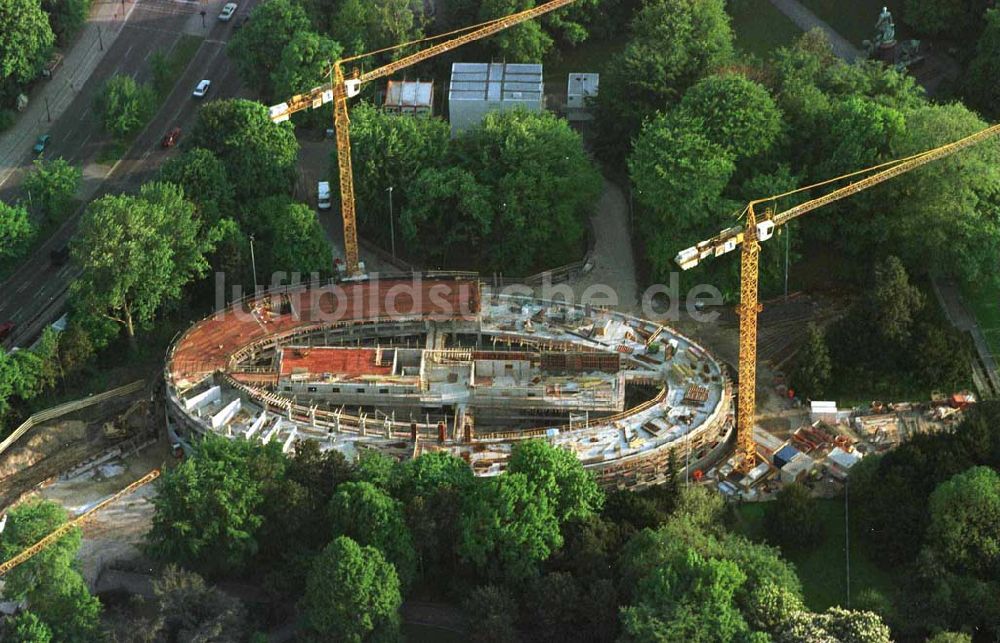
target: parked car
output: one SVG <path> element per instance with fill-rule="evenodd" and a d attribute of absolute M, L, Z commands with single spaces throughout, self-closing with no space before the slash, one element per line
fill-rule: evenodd
<path fill-rule="evenodd" d="M 165 134 L 165 135 L 161 142 L 161 146 L 164 148 L 169 148 L 175 145 L 181 134 L 181 128 L 175 127 Z"/>
<path fill-rule="evenodd" d="M 230 21 L 232 17 L 236 11 L 238 7 L 237 3 L 233 2 L 228 2 L 230 3 L 225 4 L 223 8 L 218 17 L 218 21 L 226 22 Z"/>
<path fill-rule="evenodd" d="M 13 332 L 16 326 L 13 322 L 10 321 L 0 324 L 0 341 L 7 339 Z"/>
<path fill-rule="evenodd" d="M 211 85 L 211 81 L 207 79 L 202 79 L 198 84 L 193 92 L 193 96 L 199 98 L 204 97 L 207 93 Z"/>
<path fill-rule="evenodd" d="M 327 181 L 320 181 L 318 184 L 318 200 L 317 205 L 320 210 L 327 210 L 331 208 L 331 194 L 330 183 Z"/>
<path fill-rule="evenodd" d="M 68 246 L 64 246 L 61 248 L 50 251 L 50 263 L 54 266 L 63 266 L 68 262 L 70 254 L 70 250 Z"/>
<path fill-rule="evenodd" d="M 36 154 L 40 154 L 44 152 L 50 142 L 51 138 L 50 134 L 42 134 L 37 138 L 33 149 Z"/>

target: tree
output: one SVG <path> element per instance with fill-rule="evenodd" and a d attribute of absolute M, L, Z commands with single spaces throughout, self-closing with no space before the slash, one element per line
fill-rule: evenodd
<path fill-rule="evenodd" d="M 939 632 L 927 639 L 927 643 L 972 643 L 972 638 L 969 634 L 958 632 Z"/>
<path fill-rule="evenodd" d="M 602 85 L 597 104 L 597 118 L 602 137 L 608 148 L 623 151 L 623 143 L 634 138 L 645 118 L 678 102 L 688 88 L 709 71 L 729 60 L 733 54 L 733 35 L 723 0 L 650 0 L 639 10 L 632 22 L 632 36 L 624 50 L 610 61 L 602 78 Z"/>
<path fill-rule="evenodd" d="M 493 112 L 486 115 L 480 126 L 467 131 L 454 142 L 454 156 L 458 164 L 476 177 L 478 183 L 489 189 L 495 214 L 488 235 L 482 235 L 480 263 L 483 270 L 502 270 L 511 274 L 525 274 L 540 267 L 567 262 L 580 257 L 586 220 L 591 213 L 601 188 L 600 174 L 585 153 L 580 135 L 573 131 L 567 122 L 547 112 L 512 111 L 503 113 Z"/>
<path fill-rule="evenodd" d="M 394 187 L 394 207 L 402 222 L 405 217 L 398 213 L 406 211 L 411 203 L 421 203 L 421 195 L 409 187 L 424 168 L 436 168 L 448 152 L 450 131 L 447 122 L 437 118 L 414 119 L 409 116 L 385 112 L 366 102 L 360 102 L 351 109 L 352 163 L 355 174 L 355 194 L 357 202 L 358 224 L 363 234 L 388 246 L 390 226 L 387 193 L 388 187 Z M 331 175 L 336 176 L 337 159 L 335 149 L 331 156 Z"/>
<path fill-rule="evenodd" d="M 774 639 L 779 643 L 812 643 L 818 641 L 826 641 L 842 643 L 891 643 L 890 630 L 876 613 L 848 610 L 838 607 L 833 607 L 822 613 L 813 613 L 802 611 L 795 614 L 793 620 Z"/>
<path fill-rule="evenodd" d="M 476 627 L 472 628 L 472 640 L 476 643 L 517 643 L 520 639 L 516 626 L 518 607 L 516 600 L 502 587 L 494 585 L 483 585 L 475 588 L 468 594 L 463 604 L 463 608 L 471 623 L 476 623 Z"/>
<path fill-rule="evenodd" d="M 236 599 L 213 587 L 208 587 L 202 577 L 171 564 L 167 566 L 159 578 L 152 583 L 158 606 L 159 622 L 164 626 L 159 633 L 169 640 L 199 641 L 242 640 L 241 635 L 245 634 L 247 615 L 243 605 Z"/>
<path fill-rule="evenodd" d="M 188 142 L 191 147 L 200 147 L 210 151 L 223 163 L 237 198 L 243 202 L 267 196 L 290 193 L 295 179 L 298 147 L 291 125 L 287 123 L 275 124 L 270 121 L 266 106 L 256 102 L 241 99 L 214 100 L 202 106 Z M 278 28 L 252 20 L 240 33 L 244 33 L 253 23 L 269 30 Z M 262 8 L 283 4 L 287 0 L 272 0 L 257 7 Z"/>
<path fill-rule="evenodd" d="M 81 274 L 71 287 L 74 297 L 86 310 L 117 322 L 125 329 L 130 342 L 135 347 L 136 326 L 150 323 L 162 304 L 180 297 L 183 287 L 206 272 L 208 265 L 204 255 L 211 250 L 216 239 L 213 231 L 204 229 L 195 214 L 194 206 L 185 199 L 182 188 L 170 183 L 148 183 L 141 188 L 139 195 L 108 195 L 92 203 L 84 215 L 77 235 L 71 247 L 73 259 L 81 267 Z"/>
<path fill-rule="evenodd" d="M 42 0 L 42 10 L 48 14 L 50 25 L 57 41 L 62 46 L 66 46 L 86 20 L 90 6 L 89 0 Z"/>
<path fill-rule="evenodd" d="M 538 494 L 545 495 L 555 508 L 556 515 L 560 522 L 576 519 L 584 519 L 599 512 L 604 503 L 604 495 L 592 474 L 584 469 L 580 461 L 573 452 L 550 444 L 543 440 L 530 440 L 516 444 L 508 463 L 508 473 L 522 473 L 535 488 Z"/>
<path fill-rule="evenodd" d="M 797 357 L 792 375 L 792 382 L 797 388 L 800 394 L 813 399 L 819 399 L 823 397 L 831 379 L 833 366 L 823 331 L 814 323 L 810 322 L 807 327 L 807 332 L 805 343 Z"/>
<path fill-rule="evenodd" d="M 64 536 L 10 572 L 5 578 L 4 596 L 10 600 L 27 599 L 33 613 L 50 630 L 52 640 L 74 643 L 97 639 L 101 605 L 98 599 L 90 594 L 83 579 L 74 567 L 74 561 L 81 542 L 81 534 L 79 528 L 73 528 Z M 66 511 L 52 501 L 34 501 L 20 505 L 10 512 L 0 545 L 0 558 L 8 560 L 67 521 Z"/>
<path fill-rule="evenodd" d="M 976 45 L 975 54 L 964 77 L 964 95 L 970 104 L 978 108 L 987 117 L 995 118 L 1000 112 L 1000 92 L 995 81 L 1000 75 L 1000 8 L 987 9 L 985 16 L 985 27 Z"/>
<path fill-rule="evenodd" d="M 415 5 L 407 0 L 344 0 L 339 6 L 329 27 L 332 38 L 343 45 L 346 54 L 355 55 L 396 46 L 400 43 L 416 40 L 422 36 L 421 26 L 422 16 L 415 15 Z"/>
<path fill-rule="evenodd" d="M 341 485 L 330 501 L 327 513 L 330 519 L 331 533 L 335 536 L 346 536 L 363 545 L 369 545 L 381 551 L 394 566 L 401 586 L 406 589 L 415 577 L 416 556 L 411 536 L 406 526 L 401 503 L 367 482 L 347 482 Z"/>
<path fill-rule="evenodd" d="M 9 205 L 0 201 L 0 260 L 20 259 L 36 232 L 35 226 L 31 221 L 29 213 L 23 205 Z"/>
<path fill-rule="evenodd" d="M 306 204 L 294 202 L 291 198 L 282 195 L 269 197 L 259 200 L 250 211 L 252 218 L 245 222 L 244 227 L 257 236 L 258 243 L 257 248 L 264 250 L 258 257 L 263 275 L 280 271 L 297 272 L 307 276 L 313 273 L 329 273 L 332 267 L 332 249 L 324 231 L 317 218 L 315 211 Z"/>
<path fill-rule="evenodd" d="M 24 187 L 32 196 L 32 201 L 40 204 L 44 213 L 52 220 L 60 220 L 69 215 L 75 204 L 74 200 L 82 178 L 82 168 L 72 165 L 63 158 L 58 158 L 51 160 L 35 160 L 34 170 L 24 178 Z"/>
<path fill-rule="evenodd" d="M 341 58 L 343 52 L 339 43 L 325 36 L 310 32 L 305 32 L 296 35 L 282 50 L 279 62 L 271 74 L 271 85 L 273 89 L 273 97 L 277 100 L 284 100 L 294 95 L 303 93 L 316 86 L 330 81 L 330 62 Z M 315 121 L 329 122 L 329 111 L 320 109 L 308 113 L 315 114 Z"/>
<path fill-rule="evenodd" d="M 0 5 L 0 31 L 4 36 L 0 41 L 0 86 L 23 85 L 36 78 L 47 58 L 54 42 L 54 35 L 39 0 L 1 0 Z"/>
<path fill-rule="evenodd" d="M 749 636 L 749 627 L 734 603 L 734 594 L 747 578 L 736 564 L 730 561 L 707 559 L 683 545 L 675 544 L 661 565 L 648 571 L 639 582 L 635 595 L 641 598 L 635 603 L 621 609 L 623 641 L 649 641 L 653 640 L 705 642 L 739 640 Z"/>
<path fill-rule="evenodd" d="M 700 233 L 717 228 L 720 213 L 725 211 L 721 196 L 735 169 L 733 156 L 723 147 L 707 139 L 701 132 L 703 125 L 701 121 L 672 114 L 654 118 L 645 124 L 636 140 L 628 162 L 629 173 L 635 189 L 636 199 L 641 207 L 636 224 L 646 240 L 645 249 L 656 279 L 664 279 L 674 268 L 673 259 L 677 252 L 690 243 L 685 240 L 689 235 L 697 239 Z"/>
<path fill-rule="evenodd" d="M 982 466 L 972 468 L 940 484 L 930 496 L 930 514 L 931 520 L 927 535 L 927 545 L 940 555 L 945 563 L 955 571 L 988 579 L 1000 577 L 1000 475 L 990 467 Z"/>
<path fill-rule="evenodd" d="M 183 188 L 186 198 L 198 206 L 198 213 L 202 222 L 208 225 L 215 223 L 223 216 L 232 213 L 235 209 L 235 192 L 227 174 L 225 165 L 209 151 L 198 146 L 185 151 L 180 155 L 167 160 L 160 168 L 160 180 L 176 184 Z"/>
<path fill-rule="evenodd" d="M 395 571 L 378 549 L 368 546 L 361 546 L 347 536 L 340 536 L 327 546 L 314 562 L 306 586 L 301 606 L 306 633 L 314 640 L 339 640 L 353 642 L 373 640 L 395 640 L 398 636 L 399 621 L 398 610 L 401 604 L 400 584 Z"/>
<path fill-rule="evenodd" d="M 810 494 L 809 490 L 799 484 L 784 485 L 778 493 L 775 500 L 767 504 L 765 511 L 765 523 L 769 540 L 775 544 L 791 550 L 813 548 L 818 544 L 823 535 L 821 522 L 817 510 L 815 500 Z"/>
<path fill-rule="evenodd" d="M 119 139 L 124 139 L 141 129 L 153 116 L 157 104 L 154 90 L 147 85 L 138 83 L 130 76 L 116 73 L 107 81 L 95 100 L 95 109 L 101 117 L 105 130 Z"/>
<path fill-rule="evenodd" d="M 535 492 L 535 487 L 523 473 L 508 473 L 502 476 L 478 480 L 472 491 L 465 496 L 460 520 L 461 538 L 457 544 L 459 555 L 490 577 L 516 581 L 531 577 L 537 573 L 537 564 L 545 559 L 563 543 L 553 502 L 546 496 Z"/>
<path fill-rule="evenodd" d="M 773 98 L 765 87 L 737 73 L 722 73 L 705 77 L 693 85 L 684 95 L 680 103 L 680 111 L 700 120 L 704 125 L 702 132 L 709 140 L 725 149 L 738 159 L 754 157 L 769 150 L 777 140 L 782 128 L 782 116 Z"/>
<path fill-rule="evenodd" d="M 52 639 L 52 633 L 49 627 L 30 611 L 23 611 L 15 616 L 7 618 L 4 640 L 14 643 L 49 643 Z"/>
<path fill-rule="evenodd" d="M 243 440 L 230 440 L 209 435 L 195 444 L 195 456 L 187 459 L 179 466 L 165 472 L 157 483 L 158 491 L 152 502 L 156 510 L 151 528 L 147 535 L 147 551 L 158 559 L 191 567 L 209 575 L 243 570 L 258 549 L 257 533 L 263 521 L 261 510 L 265 497 L 264 483 L 282 479 L 285 464 L 279 446 L 273 443 L 266 446 Z"/>
<path fill-rule="evenodd" d="M 903 7 L 903 17 L 906 23 L 928 36 L 949 37 L 969 32 L 987 5 L 981 0 L 905 0 Z"/>
<path fill-rule="evenodd" d="M 509 60 L 518 63 L 541 63 L 544 57 L 552 48 L 554 40 L 543 28 L 539 20 L 530 20 L 504 30 L 489 40 L 487 45 L 497 58 Z M 536 5 L 535 0 L 482 0 L 477 22 L 484 22 L 529 9 Z"/>
<path fill-rule="evenodd" d="M 274 93 L 271 81 L 272 75 L 281 62 L 284 49 L 303 33 L 309 32 L 309 18 L 299 4 L 290 0 L 270 0 L 254 7 L 246 24 L 231 37 L 226 51 L 236 64 L 243 81 L 264 96 L 273 97 Z"/>
<path fill-rule="evenodd" d="M 897 257 L 891 255 L 877 263 L 874 269 L 874 283 L 867 300 L 867 308 L 870 312 L 872 321 L 877 333 L 887 341 L 900 343 L 910 336 L 914 318 L 924 304 L 924 297 L 917 287 L 910 284 L 905 268 Z"/>

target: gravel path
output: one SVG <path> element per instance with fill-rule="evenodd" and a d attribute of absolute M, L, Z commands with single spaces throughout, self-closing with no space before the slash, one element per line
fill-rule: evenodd
<path fill-rule="evenodd" d="M 591 220 L 593 234 L 597 237 L 592 260 L 592 268 L 588 273 L 580 275 L 570 283 L 578 300 L 590 286 L 599 285 L 609 286 L 616 294 L 618 299 L 618 309 L 627 312 L 639 312 L 638 288 L 629 222 L 629 208 L 625 197 L 617 185 L 605 179 L 603 183 L 603 191 Z"/>

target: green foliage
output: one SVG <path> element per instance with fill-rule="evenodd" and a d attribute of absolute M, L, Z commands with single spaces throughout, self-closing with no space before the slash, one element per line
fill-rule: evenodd
<path fill-rule="evenodd" d="M 600 177 L 584 152 L 581 139 L 564 121 L 546 113 L 509 112 L 487 114 L 482 124 L 449 143 L 448 125 L 437 119 L 419 119 L 385 113 L 363 103 L 352 111 L 352 133 L 359 225 L 364 233 L 388 247 L 390 233 L 388 187 L 392 187 L 396 235 L 419 252 L 430 265 L 526 274 L 541 265 L 549 266 L 578 258 L 582 245 L 585 219 L 600 189 Z"/>
<path fill-rule="evenodd" d="M 253 442 L 208 436 L 196 444 L 194 457 L 189 458 L 175 468 L 165 472 L 157 484 L 158 492 L 153 501 L 156 511 L 151 529 L 147 535 L 147 549 L 154 557 L 198 570 L 208 575 L 242 571 L 258 549 L 257 533 L 263 521 L 262 507 L 265 497 L 264 483 L 280 478 L 286 463 L 277 444 L 263 446 Z"/>
<path fill-rule="evenodd" d="M 518 606 L 516 601 L 504 588 L 494 585 L 482 585 L 471 590 L 463 602 L 463 608 L 470 622 L 475 623 L 476 627 L 472 628 L 471 634 L 473 643 L 516 643 L 521 640 L 518 634 L 516 626 L 518 614 Z"/>
<path fill-rule="evenodd" d="M 824 333 L 814 323 L 810 323 L 807 328 L 807 335 L 804 344 L 796 357 L 791 381 L 798 391 L 799 395 L 814 399 L 822 399 L 831 380 L 833 366 L 831 360 Z"/>
<path fill-rule="evenodd" d="M 233 186 L 229 180 L 224 164 L 209 151 L 196 146 L 166 161 L 160 168 L 160 180 L 175 184 L 183 188 L 186 198 L 198 206 L 198 215 L 205 224 L 212 224 L 235 210 L 235 195 Z"/>
<path fill-rule="evenodd" d="M 624 143 L 635 136 L 644 120 L 659 110 L 663 110 L 678 102 L 688 88 L 708 72 L 731 59 L 733 52 L 733 35 L 723 0 L 650 0 L 638 12 L 632 23 L 632 35 L 624 51 L 613 58 L 602 75 L 597 116 L 602 139 L 611 152 L 621 154 L 626 151 Z"/>
<path fill-rule="evenodd" d="M 782 116 L 768 90 L 763 86 L 737 73 L 724 73 L 708 76 L 694 84 L 684 95 L 680 103 L 680 111 L 703 122 L 702 134 L 711 142 L 724 148 L 737 159 L 753 157 L 768 151 L 776 142 L 782 128 Z"/>
<path fill-rule="evenodd" d="M 986 116 L 995 119 L 1000 113 L 1000 89 L 996 80 L 1000 75 L 1000 8 L 993 8 L 986 11 L 985 16 L 986 26 L 976 45 L 975 54 L 964 77 L 963 94 L 970 104 L 978 109 Z"/>
<path fill-rule="evenodd" d="M 0 201 L 0 260 L 19 259 L 24 253 L 36 233 L 36 229 L 26 208 L 22 205 L 10 205 Z"/>
<path fill-rule="evenodd" d="M 48 17 L 43 10 L 40 0 L 1 0 L 0 5 L 0 33 L 4 34 L 0 42 L 0 87 L 12 84 L 23 85 L 35 79 L 46 61 L 55 39 Z"/>
<path fill-rule="evenodd" d="M 37 202 L 48 217 L 53 220 L 61 220 L 70 214 L 74 205 L 74 198 L 82 180 L 82 168 L 72 165 L 63 158 L 58 158 L 51 160 L 35 160 L 34 170 L 24 178 L 24 188 L 31 193 L 33 203 Z"/>
<path fill-rule="evenodd" d="M 125 139 L 140 130 L 154 115 L 156 107 L 156 94 L 152 87 L 138 83 L 129 75 L 115 74 L 105 84 L 95 100 L 95 111 L 100 115 L 105 130 L 120 140 Z"/>
<path fill-rule="evenodd" d="M 628 160 L 629 173 L 635 189 L 635 197 L 640 207 L 635 223 L 644 238 L 646 254 L 656 279 L 665 280 L 675 268 L 673 260 L 677 252 L 691 244 L 688 240 L 702 238 L 702 233 L 718 228 L 720 217 L 728 208 L 722 198 L 723 191 L 735 171 L 734 157 L 721 146 L 710 141 L 702 132 L 704 126 L 702 121 L 674 114 L 656 116 L 643 126 Z"/>
<path fill-rule="evenodd" d="M 509 60 L 518 63 L 541 63 L 544 57 L 551 49 L 554 43 L 553 38 L 544 30 L 539 20 L 530 20 L 500 32 L 486 43 L 496 58 Z M 536 4 L 535 0 L 482 0 L 477 22 L 486 22 L 534 7 Z"/>
<path fill-rule="evenodd" d="M 505 475 L 478 480 L 472 490 L 465 495 L 460 522 L 461 536 L 458 546 L 460 556 L 488 577 L 516 582 L 537 574 L 537 565 L 548 558 L 563 542 L 554 504 L 547 496 L 535 493 L 535 485 L 522 473 L 509 473 Z"/>
<path fill-rule="evenodd" d="M 298 147 L 291 125 L 287 123 L 275 124 L 270 121 L 266 106 L 256 102 L 240 99 L 210 101 L 199 110 L 198 117 L 187 143 L 191 147 L 201 147 L 211 152 L 224 164 L 238 200 L 244 202 L 271 195 L 290 194 L 295 179 Z M 277 27 L 252 21 L 238 33 L 243 34 L 254 24 L 259 24 L 269 31 L 278 31 Z M 284 4 L 286 0 L 273 0 L 259 5 L 258 9 Z"/>
<path fill-rule="evenodd" d="M 244 82 L 264 96 L 274 96 L 271 82 L 272 75 L 281 63 L 284 48 L 309 29 L 309 19 L 300 5 L 290 0 L 271 0 L 259 4 L 250 12 L 248 22 L 230 38 L 226 52 L 235 63 Z M 202 145 L 214 150 L 212 146 Z"/>
<path fill-rule="evenodd" d="M 977 0 L 905 0 L 903 4 L 903 17 L 906 23 L 910 25 L 923 34 L 940 37 L 957 36 L 968 30 L 977 18 L 974 8 L 978 8 L 981 14 L 983 7 L 983 3 Z"/>
<path fill-rule="evenodd" d="M 398 612 L 401 603 L 400 584 L 392 565 L 388 563 L 378 549 L 368 546 L 362 547 L 348 537 L 340 536 L 328 545 L 314 562 L 306 586 L 301 606 L 306 633 L 310 640 L 323 641 L 336 640 L 352 642 L 371 641 L 392 641 L 398 638 L 399 619 Z"/>
<path fill-rule="evenodd" d="M 328 273 L 332 266 L 332 249 L 313 209 L 286 196 L 273 196 L 258 200 L 247 214 L 252 216 L 244 225 L 245 229 L 256 235 L 257 261 L 263 278 L 280 271 L 300 273 L 305 276 L 314 273 Z"/>
<path fill-rule="evenodd" d="M 514 448 L 507 467 L 507 472 L 523 474 L 535 489 L 535 493 L 546 496 L 555 506 L 556 517 L 561 522 L 584 519 L 599 512 L 604 502 L 604 493 L 598 486 L 592 474 L 584 469 L 578 457 L 571 451 L 555 446 L 544 440 L 529 440 L 518 443 Z"/>
<path fill-rule="evenodd" d="M 130 340 L 134 338 L 136 325 L 148 325 L 162 305 L 180 297 L 186 285 L 206 272 L 208 265 L 204 255 L 211 250 L 216 240 L 214 231 L 204 229 L 196 215 L 194 206 L 184 198 L 183 190 L 174 184 L 154 182 L 144 185 L 138 195 L 108 195 L 91 203 L 81 221 L 79 231 L 72 245 L 72 257 L 82 272 L 71 288 L 75 301 L 88 312 L 116 321 L 124 327 Z"/>
<path fill-rule="evenodd" d="M 927 639 L 927 643 L 972 643 L 972 638 L 969 634 L 957 632 L 939 632 Z"/>
<path fill-rule="evenodd" d="M 332 38 L 342 44 L 347 55 L 355 55 L 387 48 L 422 37 L 421 25 L 422 16 L 414 13 L 415 5 L 407 0 L 343 0 L 339 5 L 329 26 L 329 32 Z"/>
<path fill-rule="evenodd" d="M 27 618 L 22 624 L 26 628 L 43 633 L 42 625 L 46 626 L 53 640 L 74 643 L 98 640 L 99 616 L 101 605 L 98 599 L 90 594 L 83 579 L 74 567 L 74 561 L 82 540 L 79 528 L 73 528 L 64 536 L 13 570 L 5 576 L 4 596 L 10 600 L 27 599 L 33 613 L 37 618 L 37 625 Z M 0 542 L 0 558 L 8 560 L 58 527 L 67 520 L 67 514 L 60 506 L 50 501 L 33 501 L 20 505 L 9 512 L 7 524 Z"/>
<path fill-rule="evenodd" d="M 617 609 L 614 584 L 608 579 L 589 580 L 587 576 L 560 571 L 545 574 L 531 583 L 524 599 L 526 616 L 526 628 L 540 640 L 589 641 L 608 641 L 613 639 L 617 630 Z"/>
<path fill-rule="evenodd" d="M 799 484 L 784 485 L 778 493 L 774 501 L 767 504 L 764 517 L 769 541 L 783 548 L 802 549 L 815 547 L 823 536 L 822 527 L 814 499 L 807 488 Z"/>
<path fill-rule="evenodd" d="M 161 576 L 152 583 L 158 610 L 158 634 L 170 640 L 199 641 L 218 640 L 222 638 L 229 640 L 241 640 L 246 633 L 247 613 L 239 601 L 216 588 L 207 586 L 200 575 L 179 568 L 171 564 L 166 567 Z"/>
<path fill-rule="evenodd" d="M 42 8 L 48 15 L 50 25 L 58 43 L 62 46 L 69 45 L 72 38 L 82 26 L 86 20 L 89 12 L 90 4 L 89 0 L 42 0 Z"/>
<path fill-rule="evenodd" d="M 271 87 L 273 87 L 273 97 L 278 100 L 284 100 L 294 95 L 303 93 L 325 82 L 329 82 L 331 73 L 331 61 L 339 59 L 342 54 L 342 48 L 337 42 L 325 36 L 310 32 L 298 34 L 282 50 L 278 64 L 271 73 Z M 329 111 L 321 109 L 309 113 L 314 114 L 313 121 L 328 123 Z"/>
<path fill-rule="evenodd" d="M 405 589 L 414 580 L 416 565 L 416 556 L 411 535 L 405 524 L 402 504 L 368 482 L 347 482 L 340 485 L 331 500 L 327 512 L 330 522 L 330 533 L 334 536 L 347 536 L 362 545 L 372 546 L 382 552 L 395 568 L 401 586 Z"/>
<path fill-rule="evenodd" d="M 18 614 L 7 619 L 5 625 L 6 633 L 3 639 L 14 643 L 50 643 L 52 636 L 50 628 L 33 613 L 29 611 L 23 611 Z"/>
<path fill-rule="evenodd" d="M 927 545 L 940 556 L 942 561 L 956 572 L 992 579 L 1000 578 L 1000 479 L 1000 473 L 989 467 L 982 466 L 971 468 L 940 484 L 930 496 L 930 522 L 927 535 Z"/>
<path fill-rule="evenodd" d="M 840 643 L 888 643 L 892 641 L 889 628 L 884 624 L 878 615 L 871 612 L 853 611 L 837 607 L 833 607 L 822 613 L 797 612 L 790 623 L 775 637 L 776 643 L 811 643 L 817 641 L 836 641 Z"/>

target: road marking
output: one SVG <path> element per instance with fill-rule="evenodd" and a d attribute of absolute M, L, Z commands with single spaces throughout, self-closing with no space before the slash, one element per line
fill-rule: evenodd
<path fill-rule="evenodd" d="M 90 139 L 92 135 L 91 131 L 82 142 L 81 141 L 80 147 L 82 147 L 86 145 L 86 144 Z"/>
<path fill-rule="evenodd" d="M 30 283 L 26 281 L 18 288 L 16 292 L 19 293 L 23 292 L 26 289 Z"/>
<path fill-rule="evenodd" d="M 127 58 L 134 47 L 134 44 L 129 46 L 124 55 L 123 58 Z"/>
<path fill-rule="evenodd" d="M 82 122 L 87 116 L 89 109 L 84 109 L 81 114 L 81 116 L 78 122 Z"/>
<path fill-rule="evenodd" d="M 209 39 L 205 39 L 204 42 L 214 44 L 222 45 L 226 45 L 228 44 L 228 40 Z"/>

